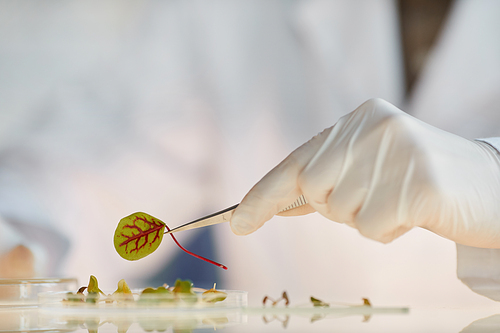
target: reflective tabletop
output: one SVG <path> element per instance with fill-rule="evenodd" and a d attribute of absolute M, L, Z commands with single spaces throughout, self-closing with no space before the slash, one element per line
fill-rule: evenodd
<path fill-rule="evenodd" d="M 410 308 L 377 308 L 369 309 L 363 308 L 347 310 L 343 309 L 330 311 L 318 309 L 318 311 L 307 309 L 303 311 L 295 309 L 288 310 L 281 308 L 277 310 L 270 309 L 252 308 L 219 312 L 160 314 L 156 313 L 135 315 L 131 313 L 111 313 L 99 314 L 83 312 L 79 314 L 48 311 L 32 306 L 14 308 L 0 308 L 0 332 L 7 332 L 158 332 L 211 332 L 215 330 L 225 332 L 372 332 L 500 332 L 500 308 L 434 308 L 430 307 Z"/>

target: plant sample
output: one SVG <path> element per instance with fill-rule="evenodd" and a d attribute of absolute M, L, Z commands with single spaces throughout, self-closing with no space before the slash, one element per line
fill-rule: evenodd
<path fill-rule="evenodd" d="M 116 250 L 121 257 L 128 260 L 137 260 L 143 258 L 156 250 L 162 241 L 165 230 L 170 231 L 170 228 L 162 221 L 146 213 L 141 212 L 137 212 L 121 219 L 116 229 L 114 236 L 114 245 Z M 175 243 L 185 252 L 195 257 L 227 270 L 226 266 L 191 252 L 181 246 L 173 234 L 170 234 Z"/>

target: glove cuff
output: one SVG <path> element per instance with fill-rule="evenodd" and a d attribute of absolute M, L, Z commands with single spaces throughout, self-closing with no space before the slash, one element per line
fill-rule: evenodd
<path fill-rule="evenodd" d="M 457 244 L 457 275 L 460 280 L 473 291 L 496 301 L 500 301 L 500 249 L 490 249 L 473 247 Z"/>
<path fill-rule="evenodd" d="M 486 143 L 492 147 L 500 154 L 500 137 L 493 137 L 491 138 L 478 138 L 474 140 L 477 141 L 478 141 Z"/>

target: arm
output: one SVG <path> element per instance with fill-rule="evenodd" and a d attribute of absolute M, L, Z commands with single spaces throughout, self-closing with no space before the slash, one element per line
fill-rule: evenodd
<path fill-rule="evenodd" d="M 310 203 L 309 210 L 318 212 L 327 218 L 356 228 L 364 236 L 386 244 L 414 227 L 425 228 L 460 244 L 486 248 L 500 248 L 500 163 L 499 155 L 488 143 L 477 141 L 471 141 L 433 127 L 410 116 L 383 100 L 375 99 L 366 102 L 354 111 L 340 119 L 338 123 L 327 129 L 293 152 L 252 188 L 242 201 L 231 219 L 231 227 L 236 234 L 248 234 L 256 230 L 299 195 L 303 193 Z"/>

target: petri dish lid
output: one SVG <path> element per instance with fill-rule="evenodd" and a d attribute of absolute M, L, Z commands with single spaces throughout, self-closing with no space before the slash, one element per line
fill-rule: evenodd
<path fill-rule="evenodd" d="M 31 305 L 38 305 L 38 294 L 45 292 L 54 292 L 66 290 L 73 290 L 77 288 L 77 278 L 40 277 L 38 278 L 26 278 L 12 279 L 0 278 L 0 308 L 21 307 Z"/>

